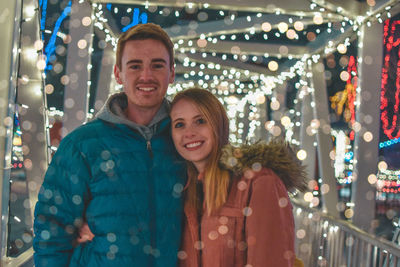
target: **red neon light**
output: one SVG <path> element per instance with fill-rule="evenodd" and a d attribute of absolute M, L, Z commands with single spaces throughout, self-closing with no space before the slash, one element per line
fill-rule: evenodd
<path fill-rule="evenodd" d="M 381 96 L 381 115 L 382 127 L 385 134 L 389 139 L 394 139 L 400 137 L 400 132 L 397 126 L 397 124 L 400 100 L 400 49 L 398 48 L 400 44 L 400 38 L 394 39 L 394 34 L 396 30 L 396 26 L 400 25 L 400 21 L 394 21 L 390 26 L 390 20 L 386 20 L 384 26 L 384 46 L 385 50 L 384 65 L 382 69 Z M 395 103 L 393 107 L 393 117 L 390 124 L 388 116 L 389 101 L 388 90 L 387 86 L 389 77 L 388 73 L 390 64 L 390 53 L 393 48 L 397 48 L 398 60 L 396 64 L 396 77 L 395 86 L 396 88 L 394 98 L 395 96 Z M 388 32 L 390 27 L 390 33 Z"/>

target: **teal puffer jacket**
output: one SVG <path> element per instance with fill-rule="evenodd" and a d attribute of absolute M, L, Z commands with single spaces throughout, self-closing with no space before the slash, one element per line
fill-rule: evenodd
<path fill-rule="evenodd" d="M 185 180 L 185 165 L 176 152 L 170 136 L 170 120 L 167 118 L 160 122 L 149 144 L 140 134 L 123 124 L 113 124 L 97 119 L 80 127 L 63 139 L 47 171 L 39 196 L 35 211 L 34 237 L 35 260 L 36 266 L 114 266 L 153 266 L 157 267 L 176 266 L 177 258 L 181 235 L 181 219 L 183 212 L 181 193 Z M 89 226 L 95 237 L 93 241 L 77 245 L 75 241 L 82 221 L 87 221 Z"/>

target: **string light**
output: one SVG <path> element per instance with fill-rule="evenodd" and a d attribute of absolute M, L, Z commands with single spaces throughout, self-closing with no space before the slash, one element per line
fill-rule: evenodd
<path fill-rule="evenodd" d="M 399 143 L 400 141 L 400 136 L 399 138 L 395 138 L 387 141 L 381 142 L 379 144 L 379 148 L 383 148 L 392 146 Z"/>

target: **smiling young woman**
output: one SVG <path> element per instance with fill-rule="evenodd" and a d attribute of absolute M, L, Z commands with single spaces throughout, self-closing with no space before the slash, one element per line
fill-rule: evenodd
<path fill-rule="evenodd" d="M 229 121 L 222 105 L 216 97 L 206 90 L 194 88 L 176 94 L 171 106 L 172 135 L 177 151 L 187 161 L 188 171 L 188 182 L 185 188 L 185 218 L 181 250 L 178 255 L 181 266 L 197 267 L 202 266 L 212 267 L 251 266 L 273 267 L 278 266 L 295 266 L 294 241 L 294 223 L 291 205 L 287 190 L 305 190 L 305 172 L 288 146 L 280 142 L 262 143 L 237 147 L 229 146 Z"/>

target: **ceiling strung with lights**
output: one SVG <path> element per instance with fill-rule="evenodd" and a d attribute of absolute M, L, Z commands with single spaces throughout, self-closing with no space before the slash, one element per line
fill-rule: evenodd
<path fill-rule="evenodd" d="M 92 0 L 94 29 L 91 77 L 91 96 L 89 109 L 93 110 L 95 91 L 105 42 L 115 44 L 119 34 L 137 23 L 153 22 L 160 25 L 168 32 L 175 44 L 176 56 L 176 82 L 174 90 L 196 85 L 223 96 L 234 95 L 240 98 L 257 91 L 269 96 L 276 85 L 287 81 L 287 107 L 291 108 L 299 85 L 298 80 L 304 73 L 304 61 L 314 55 L 322 55 L 325 59 L 325 74 L 330 97 L 343 90 L 349 77 L 341 74 L 348 71 L 350 58 L 357 56 L 357 37 L 361 25 L 377 21 L 381 22 L 399 10 L 398 1 L 388 0 L 369 0 L 365 1 L 351 0 L 334 0 L 324 1 L 299 0 L 295 1 L 285 0 L 262 1 L 256 0 L 219 0 L 195 2 L 166 0 L 160 1 L 138 1 L 126 0 L 108 1 Z M 49 106 L 59 110 L 63 110 L 63 90 L 65 82 L 65 63 L 68 43 L 69 13 L 70 1 L 41 0 L 43 36 L 48 63 L 46 71 L 46 83 L 52 85 L 53 89 L 48 96 Z M 344 119 L 339 118 L 335 120 L 339 126 Z"/>

